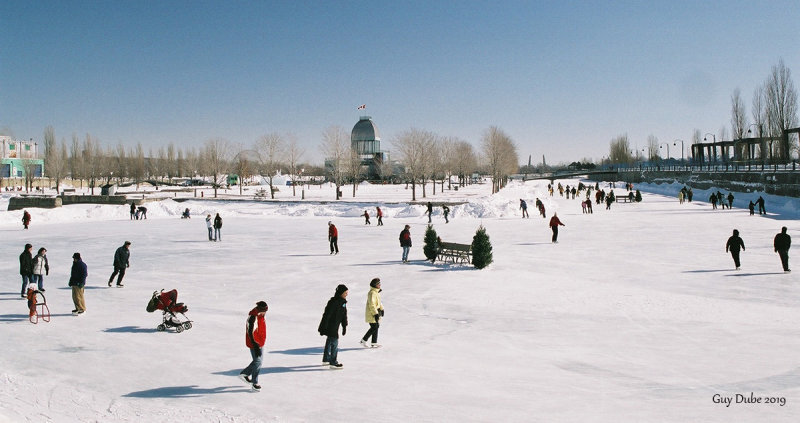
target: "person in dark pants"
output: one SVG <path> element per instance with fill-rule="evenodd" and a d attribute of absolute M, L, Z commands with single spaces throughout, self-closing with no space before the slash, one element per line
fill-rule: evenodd
<path fill-rule="evenodd" d="M 726 252 L 730 251 L 732 257 L 734 261 L 736 270 L 740 270 L 740 248 L 742 252 L 746 249 L 742 239 L 739 236 L 739 232 L 737 229 L 733 229 L 733 235 L 727 240 L 726 247 Z"/>
<path fill-rule="evenodd" d="M 24 229 L 29 229 L 29 225 L 31 220 L 31 216 L 25 209 L 23 212 L 22 222 L 24 227 Z"/>
<path fill-rule="evenodd" d="M 551 218 L 549 225 L 551 227 L 552 233 L 552 237 L 551 242 L 553 243 L 557 243 L 558 233 L 558 226 L 565 226 L 560 220 L 557 216 L 557 213 L 554 213 L 554 214 Z"/>
<path fill-rule="evenodd" d="M 221 242 L 221 229 L 223 224 L 221 216 L 217 212 L 216 215 L 214 219 L 214 241 L 218 241 L 217 240 Z"/>
<path fill-rule="evenodd" d="M 29 284 L 33 283 L 33 269 L 32 244 L 25 244 L 24 251 L 19 255 L 20 269 L 20 273 L 22 281 L 21 295 L 22 299 L 26 297 L 26 291 Z"/>
<path fill-rule="evenodd" d="M 369 214 L 367 210 L 365 210 L 363 214 L 360 216 L 365 218 L 365 225 L 371 225 L 370 218 Z"/>
<path fill-rule="evenodd" d="M 383 213 L 380 207 L 376 207 L 377 221 L 377 226 L 383 226 L 383 220 L 382 222 Z"/>
<path fill-rule="evenodd" d="M 749 213 L 751 216 L 754 215 L 755 203 L 751 200 L 748 207 L 749 209 Z"/>
<path fill-rule="evenodd" d="M 369 330 L 365 333 L 360 342 L 361 346 L 375 348 L 381 346 L 377 343 L 380 318 L 384 315 L 384 311 L 379 293 L 382 291 L 380 278 L 374 278 L 370 283 L 370 290 L 367 296 L 365 315 L 365 320 L 370 326 Z M 367 345 L 367 341 L 371 336 L 371 344 Z"/>
<path fill-rule="evenodd" d="M 147 208 L 143 206 L 139 206 L 137 209 L 139 213 L 141 219 L 147 219 L 146 214 L 147 212 Z"/>
<path fill-rule="evenodd" d="M 346 299 L 348 292 L 348 288 L 343 284 L 339 284 L 336 289 L 334 296 L 330 298 L 326 306 L 318 328 L 319 335 L 327 337 L 322 360 L 323 365 L 329 364 L 331 369 L 340 369 L 344 366 L 338 361 L 338 329 L 341 324 L 342 328 L 342 336 L 346 335 L 346 330 L 348 322 L 347 318 Z"/>
<path fill-rule="evenodd" d="M 443 215 L 445 219 L 446 223 L 449 223 L 448 214 L 449 216 L 450 211 L 449 207 L 447 205 L 443 205 L 442 207 L 443 211 Z"/>
<path fill-rule="evenodd" d="M 82 261 L 80 253 L 77 252 L 72 255 L 73 260 L 73 264 L 71 269 L 71 273 L 68 285 L 71 287 L 72 293 L 72 297 L 75 308 L 72 312 L 75 315 L 79 315 L 84 313 L 86 309 L 84 297 L 84 288 L 88 274 L 87 265 Z"/>
<path fill-rule="evenodd" d="M 524 199 L 520 199 L 520 208 L 522 211 L 522 218 L 529 218 L 529 216 L 527 210 L 527 204 L 525 200 Z"/>
<path fill-rule="evenodd" d="M 114 257 L 114 270 L 108 281 L 108 286 L 111 287 L 114 277 L 118 275 L 118 278 L 116 284 L 119 287 L 123 287 L 122 281 L 124 277 L 126 270 L 129 266 L 129 261 L 130 253 L 129 249 L 131 242 L 126 240 L 123 245 L 116 250 Z"/>
<path fill-rule="evenodd" d="M 428 216 L 429 220 L 428 224 L 429 223 L 431 223 L 432 209 L 432 204 L 433 203 L 429 202 L 427 204 L 427 210 L 426 212 Z"/>
<path fill-rule="evenodd" d="M 328 232 L 328 236 L 330 248 L 330 254 L 338 254 L 339 251 L 338 246 L 338 231 L 335 225 L 330 221 L 328 223 L 329 227 Z"/>
<path fill-rule="evenodd" d="M 258 383 L 258 379 L 262 363 L 263 352 L 263 348 L 266 338 L 266 326 L 264 316 L 268 309 L 267 303 L 263 301 L 259 301 L 253 309 L 248 314 L 248 318 L 246 324 L 246 345 L 250 351 L 252 359 L 251 363 L 239 373 L 239 378 L 250 385 L 254 391 L 258 391 L 262 388 Z"/>
<path fill-rule="evenodd" d="M 399 238 L 400 244 L 403 251 L 402 256 L 402 263 L 408 263 L 408 257 L 409 251 L 412 245 L 412 242 L 410 234 L 410 225 L 405 225 L 404 229 L 400 232 Z"/>
<path fill-rule="evenodd" d="M 135 203 L 131 202 L 130 207 L 130 219 L 133 220 L 135 219 L 136 209 Z"/>
<path fill-rule="evenodd" d="M 784 272 L 790 272 L 788 265 L 788 251 L 791 245 L 791 237 L 787 233 L 787 227 L 783 226 L 780 234 L 777 234 L 774 238 L 774 250 L 779 254 L 783 268 Z"/>
<path fill-rule="evenodd" d="M 758 206 L 759 210 L 759 215 L 764 215 L 766 214 L 765 205 L 765 199 L 764 201 L 763 197 L 759 196 L 758 200 L 756 202 Z"/>

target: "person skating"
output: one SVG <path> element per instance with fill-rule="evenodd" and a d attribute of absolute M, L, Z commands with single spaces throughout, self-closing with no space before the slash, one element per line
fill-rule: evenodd
<path fill-rule="evenodd" d="M 783 226 L 780 233 L 774 237 L 774 250 L 779 254 L 784 272 L 790 272 L 788 264 L 788 251 L 791 245 L 791 237 L 787 233 L 787 227 Z"/>
<path fill-rule="evenodd" d="M 524 199 L 520 199 L 520 208 L 522 211 L 522 218 L 529 218 L 529 216 L 527 210 L 527 204 L 525 200 Z"/>
<path fill-rule="evenodd" d="M 370 218 L 368 211 L 369 210 L 365 210 L 363 214 L 360 216 L 365 218 L 365 225 L 371 225 Z"/>
<path fill-rule="evenodd" d="M 87 265 L 82 261 L 80 253 L 77 252 L 72 255 L 73 260 L 73 264 L 71 269 L 71 273 L 68 285 L 71 287 L 72 293 L 72 297 L 75 308 L 72 312 L 73 314 L 78 315 L 83 314 L 86 310 L 84 295 L 84 288 L 88 274 Z"/>
<path fill-rule="evenodd" d="M 28 229 L 31 219 L 31 215 L 25 210 L 23 210 L 22 222 L 23 224 L 24 229 Z"/>
<path fill-rule="evenodd" d="M 22 298 L 26 298 L 26 293 L 28 285 L 32 283 L 33 273 L 33 268 L 32 245 L 28 243 L 29 244 L 25 244 L 23 252 L 19 255 L 20 269 L 20 273 L 22 281 L 21 296 Z"/>
<path fill-rule="evenodd" d="M 765 204 L 765 200 L 762 198 L 764 197 L 759 196 L 758 200 L 756 202 L 758 206 L 759 210 L 759 215 L 766 215 Z"/>
<path fill-rule="evenodd" d="M 379 323 L 380 319 L 384 314 L 384 310 L 382 304 L 380 294 L 382 291 L 380 278 L 374 278 L 370 283 L 370 290 L 367 296 L 365 315 L 366 322 L 370 326 L 369 330 L 365 333 L 360 342 L 361 346 L 375 348 L 381 346 L 377 343 L 378 337 Z M 367 340 L 371 337 L 371 344 L 367 344 Z"/>
<path fill-rule="evenodd" d="M 717 209 L 717 198 L 716 194 L 712 193 L 709 198 L 709 202 L 710 201 L 712 205 L 712 209 Z"/>
<path fill-rule="evenodd" d="M 338 230 L 334 224 L 330 220 L 328 223 L 328 237 L 330 248 L 330 254 L 339 254 L 338 243 Z"/>
<path fill-rule="evenodd" d="M 426 214 L 427 214 L 429 219 L 428 223 L 431 223 L 432 211 L 432 203 L 429 201 L 427 204 L 427 209 Z"/>
<path fill-rule="evenodd" d="M 262 363 L 263 353 L 263 348 L 266 338 L 266 326 L 264 316 L 268 309 L 268 304 L 264 301 L 259 301 L 253 309 L 248 313 L 248 317 L 246 323 L 246 345 L 250 352 L 252 359 L 251 363 L 239 373 L 239 378 L 251 386 L 254 391 L 258 391 L 262 388 L 258 383 L 259 375 Z"/>
<path fill-rule="evenodd" d="M 755 203 L 751 200 L 748 207 L 749 209 L 749 213 L 751 216 L 754 215 Z"/>
<path fill-rule="evenodd" d="M 135 202 L 131 202 L 130 207 L 130 218 L 131 220 L 135 220 L 136 211 L 136 207 L 134 203 Z"/>
<path fill-rule="evenodd" d="M 746 249 L 742 239 L 739 236 L 739 231 L 735 228 L 731 237 L 727 240 L 726 247 L 726 252 L 730 251 L 732 257 L 734 261 L 736 270 L 740 270 L 740 248 L 742 252 Z"/>
<path fill-rule="evenodd" d="M 205 221 L 207 226 L 208 234 L 208 239 L 209 241 L 213 241 L 213 220 L 210 214 L 209 213 L 205 219 Z"/>
<path fill-rule="evenodd" d="M 137 209 L 138 213 L 139 212 L 141 220 L 142 219 L 147 219 L 146 214 L 147 216 L 147 208 L 144 206 L 139 206 Z"/>
<path fill-rule="evenodd" d="M 551 242 L 553 243 L 557 243 L 558 233 L 558 226 L 565 226 L 560 220 L 557 216 L 557 213 L 554 213 L 550 220 L 549 225 L 551 227 L 552 233 L 552 237 Z"/>
<path fill-rule="evenodd" d="M 732 192 L 728 192 L 730 193 L 727 195 L 728 206 L 729 210 L 732 209 L 732 204 L 734 200 L 734 196 L 733 196 Z"/>
<path fill-rule="evenodd" d="M 343 284 L 339 284 L 336 289 L 333 297 L 331 297 L 326 306 L 318 328 L 318 331 L 321 336 L 326 336 L 326 341 L 322 361 L 323 365 L 329 364 L 330 368 L 335 369 L 340 369 L 344 366 L 338 361 L 338 342 L 339 336 L 338 331 L 340 324 L 342 328 L 342 336 L 346 336 L 346 330 L 348 323 L 347 317 L 346 300 L 348 293 L 348 288 Z"/>
<path fill-rule="evenodd" d="M 376 207 L 377 222 L 377 226 L 383 226 L 383 220 L 382 222 L 383 213 L 380 207 Z"/>
<path fill-rule="evenodd" d="M 217 212 L 216 215 L 214 219 L 214 241 L 218 241 L 217 240 L 221 242 L 221 230 L 223 223 L 221 216 Z"/>
<path fill-rule="evenodd" d="M 114 257 L 114 270 L 108 281 L 108 286 L 111 288 L 114 277 L 118 275 L 118 278 L 116 284 L 119 287 L 123 287 L 122 281 L 124 277 L 126 270 L 129 266 L 130 251 L 129 250 L 131 243 L 130 241 L 125 241 L 123 245 L 116 250 Z"/>
<path fill-rule="evenodd" d="M 450 211 L 449 207 L 446 205 L 442 205 L 444 220 L 445 218 L 446 223 L 449 223 L 448 214 L 449 216 Z"/>
<path fill-rule="evenodd" d="M 37 255 L 33 259 L 33 274 L 32 283 L 36 283 L 39 291 L 44 292 L 46 291 L 43 285 L 43 275 L 49 275 L 49 263 L 46 254 L 47 250 L 43 247 L 38 250 Z"/>
<path fill-rule="evenodd" d="M 412 245 L 412 242 L 410 234 L 410 225 L 405 225 L 404 229 L 401 232 L 399 236 L 399 240 L 403 251 L 402 256 L 402 262 L 407 264 L 408 260 L 408 254 L 410 249 Z"/>

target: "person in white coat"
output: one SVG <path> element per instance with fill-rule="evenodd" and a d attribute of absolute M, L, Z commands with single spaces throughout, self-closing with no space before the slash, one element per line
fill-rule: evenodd
<path fill-rule="evenodd" d="M 208 239 L 209 241 L 213 241 L 213 220 L 210 214 L 208 214 L 205 220 L 207 226 L 208 234 Z"/>
<path fill-rule="evenodd" d="M 365 320 L 370 326 L 369 330 L 365 333 L 360 342 L 361 346 L 375 348 L 381 346 L 377 343 L 380 318 L 384 315 L 384 311 L 379 293 L 382 291 L 380 278 L 374 278 L 370 283 L 370 290 L 367 296 L 365 315 Z M 366 342 L 371 335 L 371 345 Z"/>

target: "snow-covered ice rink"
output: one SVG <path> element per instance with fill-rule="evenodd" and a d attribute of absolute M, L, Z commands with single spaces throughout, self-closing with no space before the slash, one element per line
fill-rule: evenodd
<path fill-rule="evenodd" d="M 794 274 L 784 274 L 771 242 L 782 226 L 800 243 L 799 200 L 767 196 L 768 217 L 750 216 L 745 205 L 759 193 L 735 193 L 734 210 L 711 210 L 707 191 L 695 191 L 694 203 L 678 204 L 678 185 L 641 186 L 644 201 L 638 204 L 594 205 L 594 214 L 582 214 L 579 201 L 546 194 L 546 181 L 515 182 L 492 197 L 488 183 L 432 195 L 417 200 L 454 201 L 449 225 L 435 208 L 433 226 L 444 241 L 469 243 L 480 224 L 488 229 L 495 260 L 487 269 L 425 261 L 422 249 L 427 219 L 423 205 L 408 205 L 411 195 L 405 186 L 360 186 L 354 199 L 350 187 L 342 188 L 346 201 L 332 202 L 332 187 L 306 189 L 306 201 L 282 202 L 203 200 L 149 202 L 148 220 L 130 221 L 127 206 L 73 205 L 51 210 L 28 209 L 33 218 L 30 231 L 22 231 L 21 211 L 0 211 L 0 245 L 5 259 L 0 262 L 0 422 L 259 422 L 794 422 L 800 420 L 800 265 Z M 52 322 L 31 325 L 20 289 L 17 258 L 26 243 L 47 248 L 51 272 L 44 280 Z M 350 287 L 348 335 L 340 338 L 341 372 L 320 366 L 324 339 L 315 331 L 324 307 L 339 282 Z M 243 341 L 246 314 L 260 299 L 269 302 L 267 340 L 258 394 L 235 377 L 251 360 Z M 195 326 L 184 333 L 155 332 L 162 315 L 144 311 L 153 291 L 176 288 Z M 380 329 L 380 349 L 364 349 L 357 342 L 368 328 L 363 313 L 370 279 L 381 277 L 386 314 Z M 87 314 L 75 318 L 68 283 L 72 253 L 80 252 L 88 266 Z M 122 288 L 107 288 L 115 248 L 131 240 L 131 263 Z M 724 246 L 733 228 L 739 229 L 746 246 L 738 272 Z M 218 212 L 224 219 L 221 242 L 208 242 L 204 215 Z M 402 265 L 398 236 L 405 223 L 412 226 L 411 263 Z M 329 219 L 338 226 L 340 255 L 330 256 L 326 236 Z M 551 244 L 547 222 L 554 211 L 564 223 L 557 244 Z M 546 203 L 547 219 L 540 218 L 533 205 L 537 196 Z M 520 219 L 519 198 L 528 201 L 531 219 Z M 376 227 L 375 205 L 385 210 L 385 226 Z M 369 227 L 359 215 L 367 208 L 373 217 Z M 790 251 L 790 265 L 800 260 L 798 247 Z M 193 219 L 178 218 L 185 207 L 192 209 Z M 0 210 L 6 210 L 9 195 L 3 191 Z"/>

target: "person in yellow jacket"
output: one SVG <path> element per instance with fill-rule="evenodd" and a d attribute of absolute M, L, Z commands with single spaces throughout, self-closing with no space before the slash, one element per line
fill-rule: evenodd
<path fill-rule="evenodd" d="M 377 343 L 379 324 L 379 320 L 384 314 L 384 310 L 381 302 L 380 293 L 382 291 L 380 278 L 374 278 L 370 283 L 370 290 L 367 296 L 365 316 L 366 322 L 370 325 L 370 329 L 365 333 L 360 342 L 361 346 L 374 348 L 381 347 Z M 371 344 L 367 344 L 367 340 L 371 335 Z"/>

